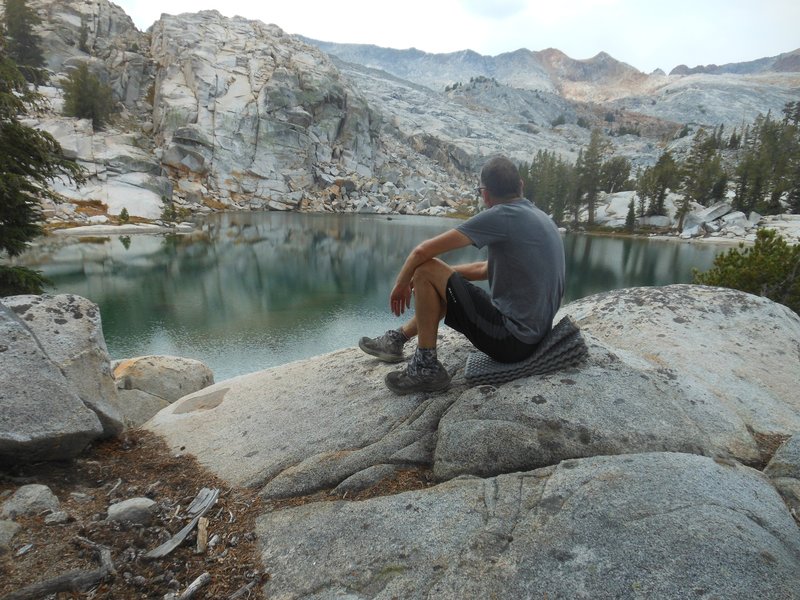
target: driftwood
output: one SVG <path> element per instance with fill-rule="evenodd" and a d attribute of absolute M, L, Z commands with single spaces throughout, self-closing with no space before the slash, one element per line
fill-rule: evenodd
<path fill-rule="evenodd" d="M 82 545 L 88 546 L 99 552 L 100 567 L 93 570 L 74 570 L 44 581 L 30 585 L 6 595 L 1 600 L 37 600 L 49 595 L 66 591 L 82 591 L 95 585 L 107 577 L 116 574 L 109 548 L 95 543 L 87 539 L 79 537 L 75 539 Z"/>
<path fill-rule="evenodd" d="M 160 558 L 170 553 L 181 544 L 198 523 L 203 516 L 215 503 L 219 495 L 219 489 L 202 488 L 201 490 L 187 509 L 188 516 L 193 516 L 192 520 L 169 540 L 145 554 L 145 558 Z"/>
<path fill-rule="evenodd" d="M 257 585 L 257 581 L 254 580 L 243 586 L 228 598 L 228 600 L 236 600 L 244 598 L 246 594 L 249 598 L 249 592 Z"/>
<path fill-rule="evenodd" d="M 208 543 L 208 519 L 204 517 L 200 517 L 198 524 L 198 529 L 196 551 L 197 554 L 202 554 L 206 551 Z"/>
<path fill-rule="evenodd" d="M 182 594 L 178 598 L 178 600 L 189 600 L 205 585 L 211 582 L 211 575 L 207 572 L 204 573 L 194 580 Z"/>

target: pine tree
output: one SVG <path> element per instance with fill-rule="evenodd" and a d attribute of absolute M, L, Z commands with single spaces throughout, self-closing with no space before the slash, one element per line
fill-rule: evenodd
<path fill-rule="evenodd" d="M 113 109 L 113 100 L 111 87 L 102 83 L 98 77 L 90 71 L 86 63 L 82 63 L 70 73 L 67 79 L 63 84 L 64 96 L 64 113 L 69 116 L 91 119 L 95 130 L 102 129 Z"/>
<path fill-rule="evenodd" d="M 35 12 L 27 6 L 25 0 L 6 0 L 4 18 L 5 32 L 7 39 L 6 51 L 11 59 L 15 62 L 27 81 L 37 84 L 43 83 L 46 79 L 43 69 L 45 63 L 40 46 L 41 42 L 40 38 L 33 29 L 40 24 L 41 20 Z"/>
<path fill-rule="evenodd" d="M 722 138 L 709 136 L 704 129 L 700 129 L 695 136 L 690 152 L 682 167 L 682 190 L 686 201 L 693 200 L 704 206 L 721 199 L 724 195 L 727 182 L 727 176 L 722 168 L 720 156 L 716 149 Z"/>
<path fill-rule="evenodd" d="M 594 224 L 595 210 L 597 198 L 601 185 L 601 170 L 604 156 L 610 147 L 610 143 L 603 136 L 599 129 L 593 129 L 589 144 L 581 158 L 580 167 L 576 166 L 581 193 L 585 194 L 588 213 L 588 222 L 590 226 Z"/>
<path fill-rule="evenodd" d="M 762 228 L 757 231 L 755 244 L 748 248 L 731 249 L 725 254 L 720 254 L 715 258 L 713 268 L 704 273 L 694 272 L 694 283 L 731 288 L 766 297 L 788 307 L 800 315 L 800 245 L 790 245 L 774 231 Z"/>
<path fill-rule="evenodd" d="M 667 194 L 670 190 L 676 189 L 680 181 L 680 173 L 678 167 L 669 151 L 662 153 L 655 166 L 646 168 L 641 174 L 636 186 L 637 195 L 640 197 L 640 201 L 648 201 L 648 206 L 645 215 L 666 215 L 665 202 Z"/>
<path fill-rule="evenodd" d="M 625 227 L 628 232 L 633 233 L 635 229 L 636 218 L 635 211 L 635 204 L 632 198 L 629 203 L 626 219 Z"/>
<path fill-rule="evenodd" d="M 735 192 L 734 205 L 738 210 L 747 211 L 755 210 L 763 214 L 776 214 L 783 211 L 782 200 L 788 196 L 791 205 L 796 194 L 795 189 L 799 184 L 796 164 L 800 159 L 800 128 L 794 124 L 794 112 L 796 107 L 790 102 L 784 110 L 785 118 L 781 121 L 774 120 L 769 113 L 756 119 L 743 142 L 743 153 L 735 172 Z"/>
<path fill-rule="evenodd" d="M 56 199 L 56 194 L 48 188 L 49 181 L 61 176 L 82 183 L 83 173 L 79 166 L 63 157 L 60 145 L 51 135 L 24 125 L 19 121 L 20 115 L 25 115 L 30 107 L 36 107 L 42 98 L 30 90 L 23 74 L 6 52 L 4 39 L 0 37 L 0 252 L 14 258 L 24 251 L 29 241 L 41 233 L 41 214 L 40 201 L 44 198 Z M 21 267 L 0 266 L 0 296 L 24 293 L 40 293 L 45 280 L 40 273 Z"/>
<path fill-rule="evenodd" d="M 612 193 L 626 188 L 629 183 L 629 179 L 631 171 L 631 163 L 627 158 L 615 156 L 603 163 L 601 168 L 600 189 L 608 193 Z"/>

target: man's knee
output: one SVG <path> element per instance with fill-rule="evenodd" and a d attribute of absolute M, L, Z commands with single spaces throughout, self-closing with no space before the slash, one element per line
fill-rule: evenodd
<path fill-rule="evenodd" d="M 420 284 L 425 283 L 430 283 L 439 289 L 444 289 L 450 276 L 455 270 L 446 263 L 438 258 L 432 258 L 417 267 L 412 278 L 415 287 Z"/>

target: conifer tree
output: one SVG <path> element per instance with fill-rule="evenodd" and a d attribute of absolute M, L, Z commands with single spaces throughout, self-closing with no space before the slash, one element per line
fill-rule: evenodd
<path fill-rule="evenodd" d="M 64 96 L 64 113 L 69 116 L 91 119 L 95 130 L 102 129 L 113 109 L 113 99 L 111 87 L 102 83 L 98 77 L 90 71 L 87 63 L 82 63 L 71 72 L 63 84 Z"/>
<path fill-rule="evenodd" d="M 695 270 L 693 274 L 694 283 L 731 288 L 766 297 L 788 307 L 800 315 L 800 245 L 790 245 L 774 231 L 762 228 L 757 231 L 755 244 L 748 248 L 731 249 L 725 254 L 720 254 L 715 258 L 713 268 L 703 274 Z"/>
<path fill-rule="evenodd" d="M 759 116 L 743 141 L 743 153 L 737 166 L 735 176 L 735 190 L 734 207 L 745 212 L 754 210 L 764 214 L 776 214 L 785 210 L 783 202 L 788 199 L 790 206 L 794 206 L 794 199 L 800 192 L 795 191 L 800 184 L 797 163 L 800 159 L 800 128 L 795 123 L 794 114 L 797 105 L 790 102 L 784 110 L 785 118 L 781 121 L 774 120 L 769 113 L 765 116 Z"/>
<path fill-rule="evenodd" d="M 7 38 L 6 52 L 17 65 L 27 81 L 37 84 L 42 83 L 46 80 L 43 70 L 45 63 L 40 45 L 41 41 L 34 28 L 41 23 L 41 19 L 27 4 L 25 0 L 6 0 L 4 18 L 5 34 Z"/>
<path fill-rule="evenodd" d="M 704 129 L 700 129 L 695 136 L 690 152 L 682 167 L 682 190 L 686 201 L 693 200 L 701 205 L 705 206 L 724 197 L 727 181 L 727 177 L 722 167 L 720 156 L 716 149 L 722 138 L 709 136 Z"/>
<path fill-rule="evenodd" d="M 604 156 L 610 147 L 610 143 L 603 136 L 599 129 L 593 129 L 589 144 L 585 151 L 580 157 L 580 166 L 576 165 L 577 174 L 579 179 L 579 188 L 581 195 L 585 194 L 588 213 L 588 222 L 590 226 L 594 224 L 595 210 L 597 197 L 601 187 L 601 172 Z"/>
<path fill-rule="evenodd" d="M 628 232 L 633 233 L 635 229 L 636 218 L 635 209 L 635 204 L 632 198 L 629 203 L 626 219 L 625 227 Z"/>
<path fill-rule="evenodd" d="M 524 193 L 527 198 L 535 202 L 539 208 L 550 214 L 556 223 L 561 224 L 572 200 L 575 184 L 575 170 L 573 165 L 565 161 L 559 154 L 545 150 L 539 150 L 530 165 L 521 171 L 524 184 Z"/>
<path fill-rule="evenodd" d="M 29 88 L 24 76 L 7 54 L 4 39 L 0 37 L 0 253 L 13 258 L 22 253 L 32 239 L 41 233 L 41 198 L 57 199 L 56 194 L 48 188 L 48 183 L 59 176 L 79 182 L 83 182 L 83 173 L 79 166 L 63 157 L 60 145 L 51 135 L 21 124 L 18 118 L 41 101 L 40 97 Z M 45 280 L 38 272 L 22 267 L 0 266 L 0 296 L 24 293 L 40 293 Z"/>
<path fill-rule="evenodd" d="M 680 182 L 680 174 L 678 166 L 669 151 L 663 153 L 653 167 L 647 167 L 640 175 L 636 188 L 637 193 L 642 200 L 648 201 L 647 215 L 665 215 L 665 201 L 668 192 L 677 188 Z"/>
<path fill-rule="evenodd" d="M 631 171 L 631 163 L 627 158 L 615 156 L 606 161 L 602 164 L 601 171 L 600 189 L 608 193 L 613 193 L 625 189 L 628 184 Z"/>

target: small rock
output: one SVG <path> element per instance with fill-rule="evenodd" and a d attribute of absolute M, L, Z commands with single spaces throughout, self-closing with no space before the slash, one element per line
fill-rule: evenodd
<path fill-rule="evenodd" d="M 765 469 L 764 474 L 772 478 L 791 478 L 800 479 L 800 433 L 792 437 L 781 445 L 775 453 Z"/>
<path fill-rule="evenodd" d="M 44 520 L 45 524 L 48 525 L 65 524 L 71 520 L 69 514 L 63 511 L 56 511 L 46 516 Z"/>
<path fill-rule="evenodd" d="M 21 526 L 13 521 L 5 520 L 0 520 L 0 556 L 9 550 L 11 541 L 14 536 L 21 528 Z"/>
<path fill-rule="evenodd" d="M 133 498 L 111 505 L 108 510 L 107 521 L 124 522 L 130 522 L 136 524 L 147 525 L 151 523 L 155 514 L 157 504 L 152 500 L 148 498 Z"/>
<path fill-rule="evenodd" d="M 0 512 L 0 516 L 11 518 L 21 515 L 33 514 L 45 511 L 57 511 L 60 505 L 58 499 L 47 486 L 40 484 L 30 484 L 21 487 L 15 492 L 11 498 L 4 503 Z"/>

